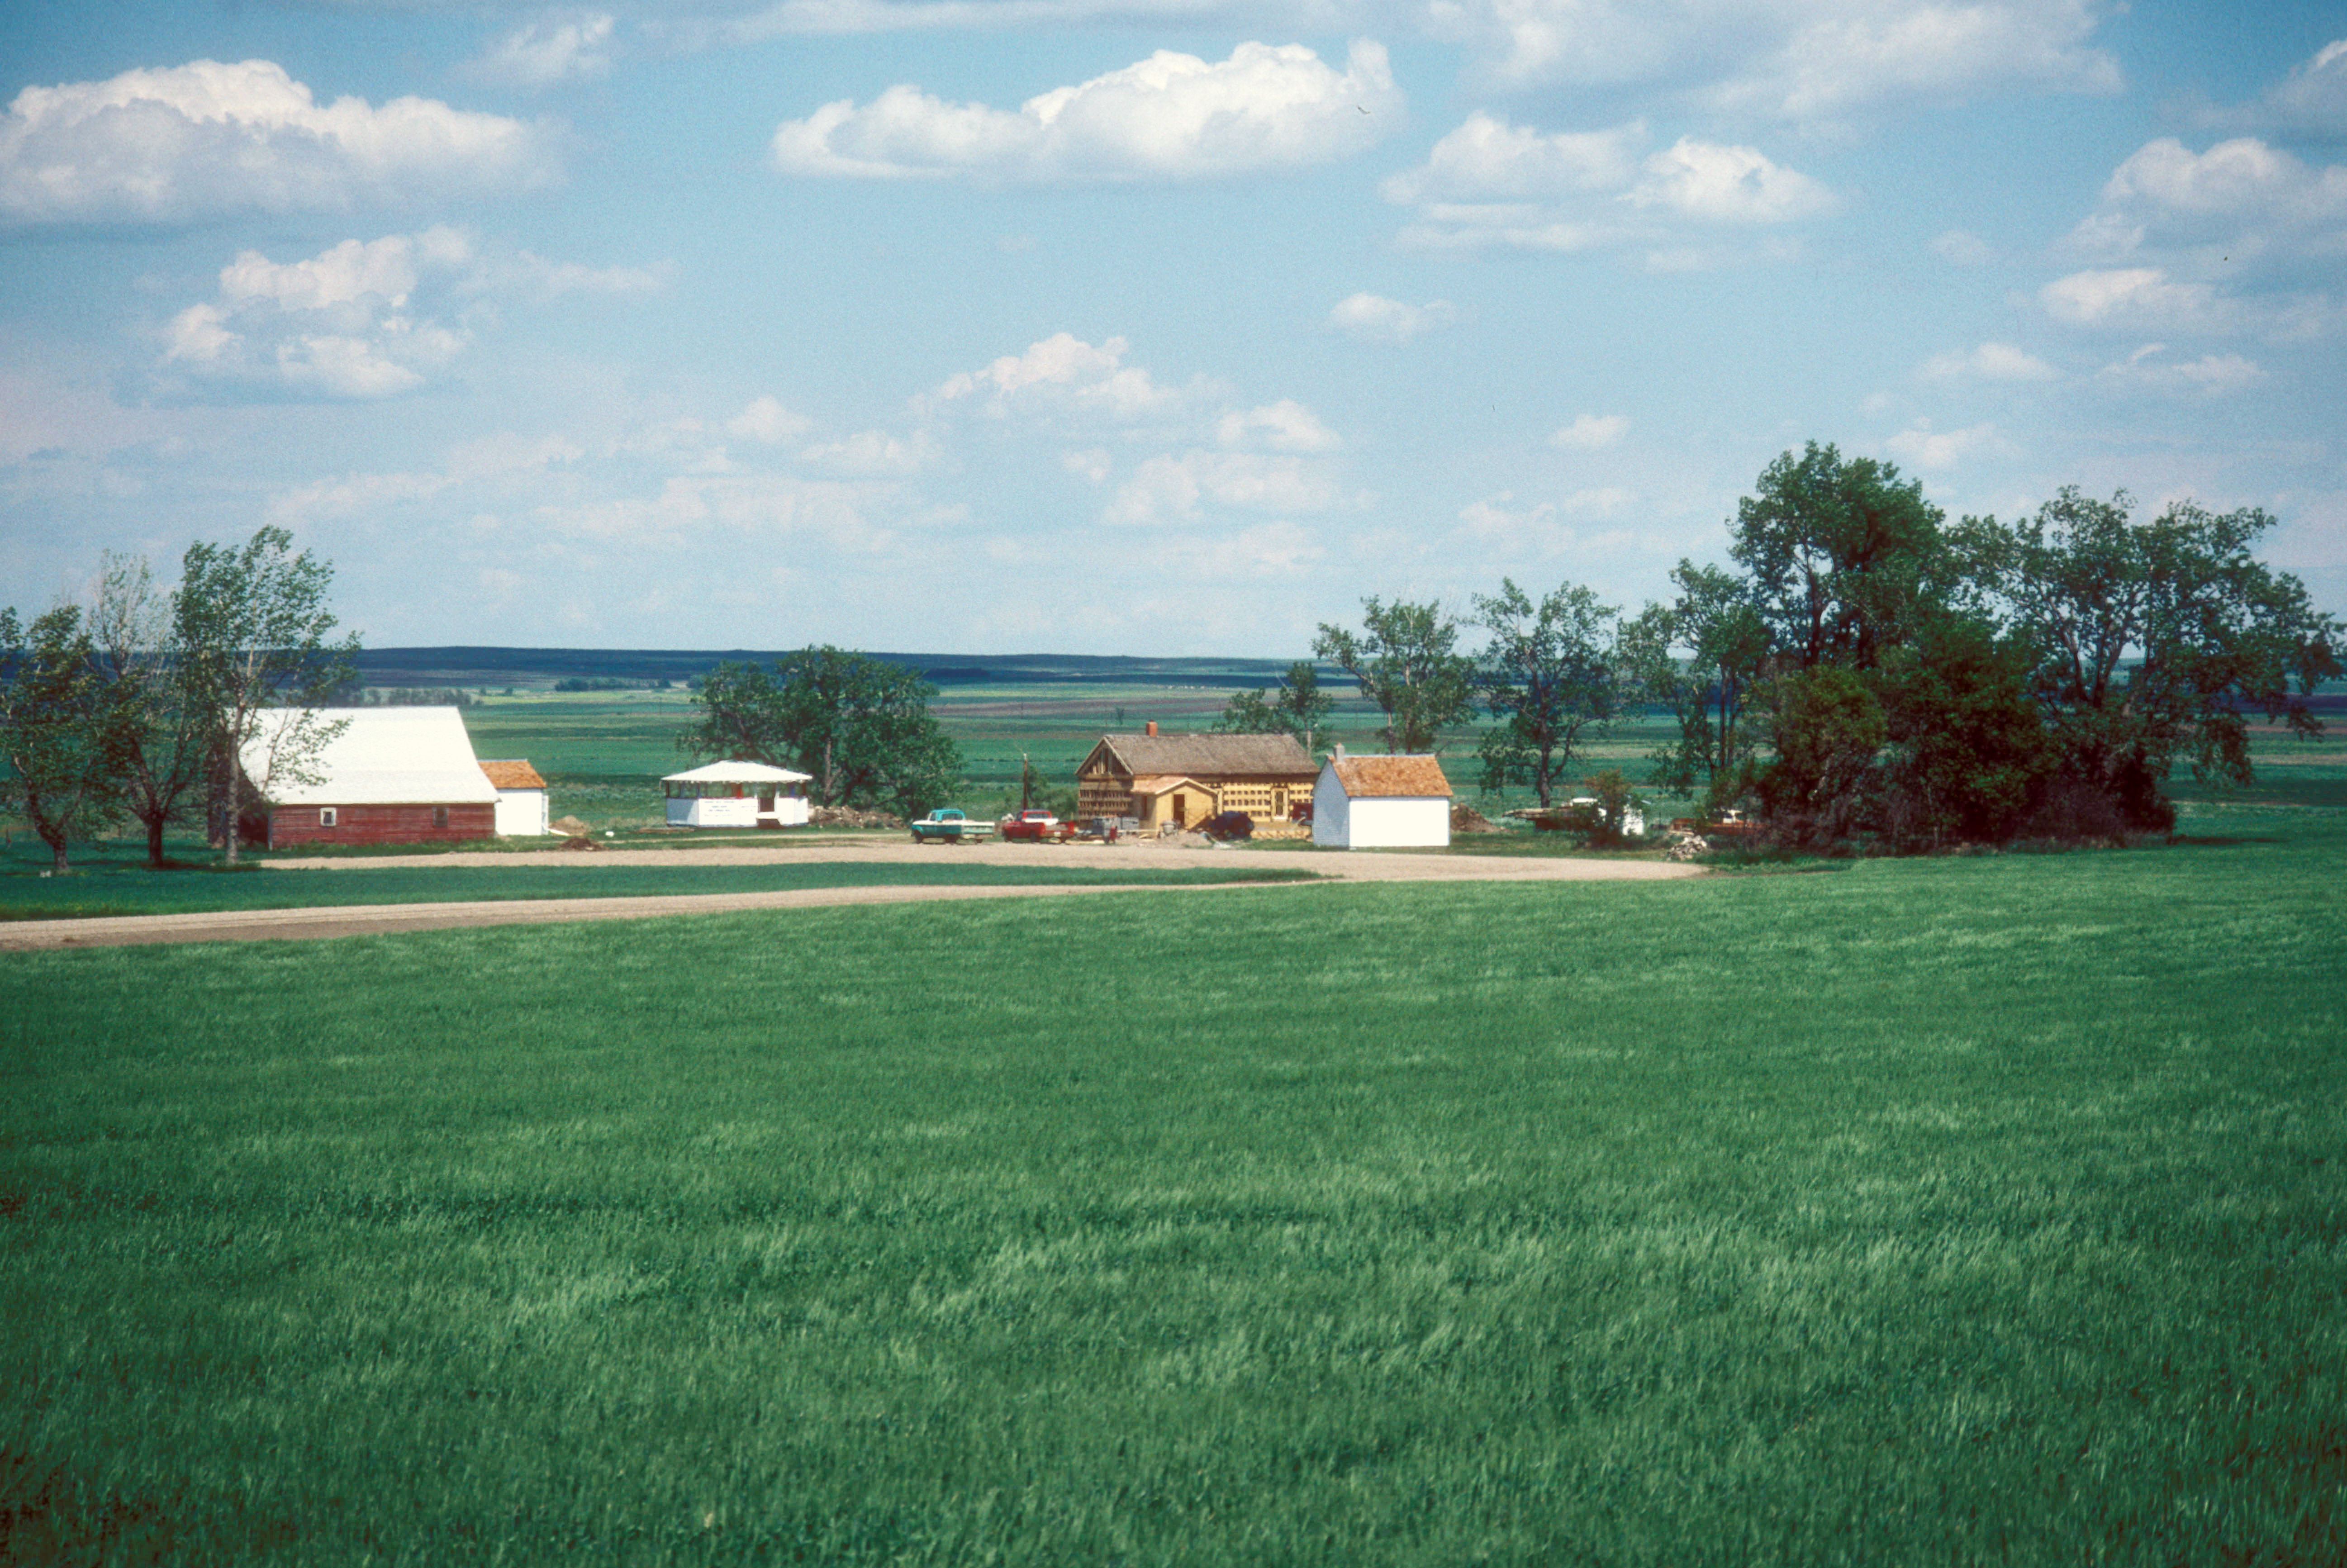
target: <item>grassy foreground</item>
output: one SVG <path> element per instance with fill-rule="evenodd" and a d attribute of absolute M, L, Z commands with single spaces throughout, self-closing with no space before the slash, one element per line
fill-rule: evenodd
<path fill-rule="evenodd" d="M 2202 842 L 2153 852 L 1861 864 L 1842 874 L 1649 885 L 1265 888 L 1192 899 L 925 907 L 0 959 L 0 1558 L 177 1562 L 1470 1563 L 2333 1563 L 2347 1559 L 2347 1006 L 2342 836 L 2325 815 L 2195 823 Z"/>

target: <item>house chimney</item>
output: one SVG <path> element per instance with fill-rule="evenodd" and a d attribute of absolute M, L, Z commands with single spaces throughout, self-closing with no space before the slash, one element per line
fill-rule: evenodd
<path fill-rule="evenodd" d="M 1340 743 L 1336 745 L 1333 750 L 1333 760 L 1340 762 L 1346 759 L 1346 751 L 1344 745 Z"/>
<path fill-rule="evenodd" d="M 1145 734 L 1150 737 L 1156 737 L 1158 733 L 1158 726 L 1155 721 L 1147 721 L 1145 726 Z"/>

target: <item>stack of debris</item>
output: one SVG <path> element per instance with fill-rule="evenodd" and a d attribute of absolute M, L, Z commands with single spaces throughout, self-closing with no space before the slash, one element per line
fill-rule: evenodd
<path fill-rule="evenodd" d="M 1690 832 L 1682 834 L 1665 854 L 1664 860 L 1673 862 L 1686 862 L 1695 860 L 1709 852 L 1710 845 L 1703 835 Z"/>
<path fill-rule="evenodd" d="M 808 818 L 811 825 L 821 826 L 898 830 L 905 827 L 904 820 L 897 815 L 876 810 L 868 811 L 845 806 L 816 805 L 810 805 Z"/>
<path fill-rule="evenodd" d="M 1463 804 L 1454 804 L 1451 812 L 1450 828 L 1453 834 L 1491 834 L 1504 831 L 1473 808 Z"/>

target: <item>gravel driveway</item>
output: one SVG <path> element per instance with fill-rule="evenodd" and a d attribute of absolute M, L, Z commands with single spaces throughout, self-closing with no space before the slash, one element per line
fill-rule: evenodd
<path fill-rule="evenodd" d="M 1329 886 L 1336 882 L 1496 881 L 1641 881 L 1701 876 L 1697 867 L 1648 861 L 1395 852 L 1281 852 L 1176 848 L 1154 844 L 930 846 L 872 838 L 824 842 L 528 855 L 489 853 L 272 861 L 272 867 L 327 869 L 356 875 L 384 867 L 560 866 L 590 879 L 599 869 L 621 866 L 743 866 L 810 864 L 957 864 L 1028 866 L 1060 865 L 1145 872 L 1173 867 L 1293 866 L 1333 879 L 1324 884 L 1245 883 L 1171 887 L 1148 884 L 867 886 L 730 894 L 352 906 L 19 922 L 0 925 L 0 951 L 241 939 L 307 939 L 377 933 L 845 905 L 1077 896 L 1142 891 L 1165 896 L 1229 893 L 1275 886 Z"/>

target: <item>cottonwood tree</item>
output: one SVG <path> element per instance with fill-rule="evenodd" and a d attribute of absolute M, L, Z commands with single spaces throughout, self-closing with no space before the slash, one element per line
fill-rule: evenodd
<path fill-rule="evenodd" d="M 1586 587 L 1564 584 L 1535 604 L 1512 579 L 1504 579 L 1500 594 L 1474 597 L 1475 624 L 1491 633 L 1477 681 L 1492 717 L 1503 722 L 1484 734 L 1478 752 L 1483 765 L 1482 787 L 1488 794 L 1515 784 L 1530 784 L 1542 808 L 1548 807 L 1581 745 L 1601 738 L 1633 699 L 1618 639 L 1618 612 Z"/>
<path fill-rule="evenodd" d="M 1294 736 L 1307 753 L 1317 753 L 1315 744 L 1334 711 L 1336 700 L 1319 688 L 1317 667 L 1307 660 L 1292 663 L 1276 687 L 1236 692 L 1213 726 L 1214 733 L 1285 733 Z"/>
<path fill-rule="evenodd" d="M 1679 595 L 1671 605 L 1651 605 L 1622 629 L 1625 659 L 1645 696 L 1670 708 L 1678 726 L 1678 738 L 1653 753 L 1655 784 L 1683 793 L 1706 785 L 1716 807 L 1743 786 L 1757 748 L 1747 712 L 1768 670 L 1773 642 L 1768 627 L 1733 573 L 1683 559 L 1671 575 Z"/>
<path fill-rule="evenodd" d="M 2253 782 L 2247 715 L 2256 711 L 2307 736 L 2322 732 L 2305 698 L 2317 683 L 2340 675 L 2341 622 L 2314 610 L 2300 579 L 2256 561 L 2250 548 L 2275 519 L 2257 507 L 2217 515 L 2188 500 L 2173 503 L 2150 523 L 2137 523 L 2126 491 L 2101 502 L 2071 487 L 2019 524 L 1967 520 L 1959 537 L 2033 656 L 2030 683 L 2070 774 L 2091 781 L 2134 826 L 2165 827 L 2174 820 L 2162 786 L 2178 761 L 2187 762 L 2197 778 L 2238 785 Z"/>
<path fill-rule="evenodd" d="M 1390 753 L 1430 753 L 1440 750 L 1440 729 L 1471 718 L 1474 706 L 1475 661 L 1455 651 L 1460 625 L 1435 604 L 1384 603 L 1373 596 L 1363 600 L 1363 630 L 1359 632 L 1322 622 L 1314 644 L 1314 654 L 1337 663 L 1357 681 L 1362 692 L 1387 716 L 1379 734 Z"/>
<path fill-rule="evenodd" d="M 111 750 L 115 724 L 109 692 L 79 606 L 63 605 L 24 625 L 13 608 L 0 610 L 0 800 L 22 815 L 52 853 L 55 871 L 69 870 L 68 845 L 75 836 L 86 838 L 110 816 L 117 798 Z"/>
<path fill-rule="evenodd" d="M 960 784 L 961 757 L 928 707 L 938 690 L 917 672 L 889 661 L 826 647 L 813 647 L 774 662 L 770 671 L 752 664 L 723 662 L 709 671 L 692 699 L 700 718 L 676 739 L 679 750 L 699 758 L 737 758 L 792 768 L 811 774 L 810 794 L 819 804 L 865 806 L 887 805 L 910 817 L 941 802 Z"/>
<path fill-rule="evenodd" d="M 227 862 L 235 864 L 248 762 L 263 780 L 315 782 L 311 766 L 320 750 L 343 731 L 347 721 L 327 721 L 317 712 L 354 677 L 357 637 L 328 641 L 338 621 L 326 605 L 333 568 L 306 550 L 294 554 L 287 530 L 264 526 L 241 548 L 198 542 L 186 551 L 173 616 L 174 635 L 188 701 L 200 704 L 209 716 L 211 778 L 217 794 Z"/>
<path fill-rule="evenodd" d="M 1807 669 L 1827 664 L 1870 670 L 1912 632 L 1919 611 L 1950 603 L 1956 586 L 1940 529 L 1945 514 L 1922 496 L 1920 481 L 1901 481 L 1896 466 L 1867 458 L 1843 459 L 1834 446 L 1809 443 L 1800 456 L 1784 453 L 1761 474 L 1755 495 L 1742 498 L 1732 527 L 1731 556 L 1747 572 L 1744 596 L 1768 627 L 1776 651 L 1794 668 Z"/>
<path fill-rule="evenodd" d="M 97 668 L 110 690 L 114 715 L 111 753 L 122 807 L 145 828 L 149 866 L 163 868 L 165 826 L 185 815 L 190 796 L 210 775 L 213 756 L 213 714 L 190 679 L 190 666 L 177 634 L 174 596 L 158 590 L 143 557 L 105 554 L 89 623 Z"/>

